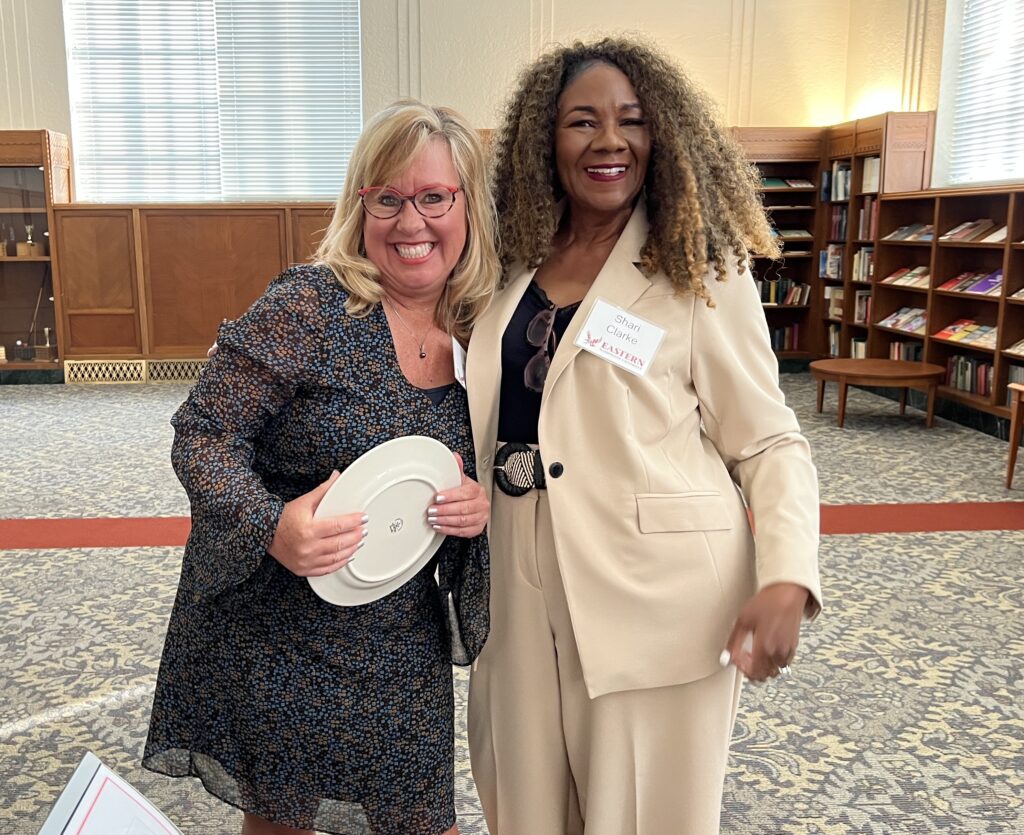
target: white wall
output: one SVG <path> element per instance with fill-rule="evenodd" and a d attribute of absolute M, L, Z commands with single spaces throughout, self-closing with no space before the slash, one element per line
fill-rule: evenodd
<path fill-rule="evenodd" d="M 493 127 L 518 70 L 552 43 L 623 31 L 652 38 L 714 96 L 727 123 L 737 125 L 823 125 L 888 109 L 929 109 L 936 104 L 945 0 L 572 0 L 362 0 L 364 112 L 368 116 L 398 96 L 409 95 L 459 108 L 479 127 Z M 71 132 L 61 0 L 0 0 L 0 129 L 48 128 Z"/>

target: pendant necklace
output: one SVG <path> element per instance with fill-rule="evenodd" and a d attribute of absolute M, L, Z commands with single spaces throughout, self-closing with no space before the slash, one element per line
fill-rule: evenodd
<path fill-rule="evenodd" d="M 390 305 L 397 318 L 404 328 L 408 331 L 415 341 L 417 340 L 416 334 L 409 326 L 399 312 L 396 305 L 388 296 L 384 296 Z M 427 333 L 419 343 L 419 356 L 420 360 L 428 358 L 425 349 L 426 342 L 429 334 L 429 327 Z"/>

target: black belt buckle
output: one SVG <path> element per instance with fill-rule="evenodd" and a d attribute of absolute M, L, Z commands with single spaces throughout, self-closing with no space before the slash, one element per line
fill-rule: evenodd
<path fill-rule="evenodd" d="M 539 451 L 524 443 L 512 442 L 503 445 L 496 451 L 494 467 L 496 484 L 505 494 L 516 497 L 524 495 L 532 489 L 545 489 L 545 475 Z"/>

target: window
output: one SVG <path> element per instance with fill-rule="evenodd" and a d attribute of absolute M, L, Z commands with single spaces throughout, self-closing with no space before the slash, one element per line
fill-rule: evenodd
<path fill-rule="evenodd" d="M 948 0 L 941 87 L 937 121 L 935 168 L 932 185 L 937 187 L 1024 180 L 1024 4 L 1017 0 Z"/>
<path fill-rule="evenodd" d="M 76 195 L 78 200 L 107 202 L 228 201 L 334 198 L 340 190 L 349 158 L 361 128 L 360 0 L 64 0 L 75 158 Z"/>

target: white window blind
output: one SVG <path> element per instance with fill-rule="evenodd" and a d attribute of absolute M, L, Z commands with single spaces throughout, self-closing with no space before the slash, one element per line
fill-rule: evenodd
<path fill-rule="evenodd" d="M 340 190 L 349 158 L 361 128 L 361 86 L 359 0 L 64 0 L 77 199 L 104 202 L 227 201 L 334 198 Z"/>
<path fill-rule="evenodd" d="M 934 186 L 951 186 L 1024 180 L 1024 4 L 1019 0 L 948 0 L 940 97 L 937 120 Z"/>

